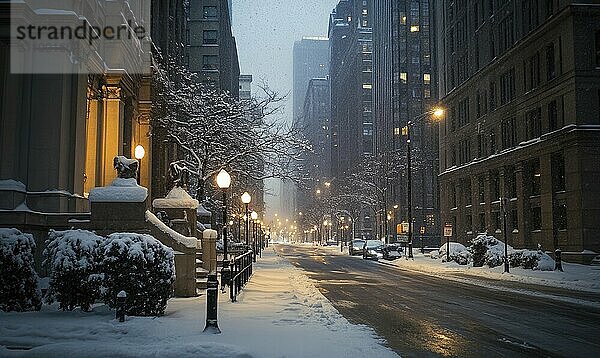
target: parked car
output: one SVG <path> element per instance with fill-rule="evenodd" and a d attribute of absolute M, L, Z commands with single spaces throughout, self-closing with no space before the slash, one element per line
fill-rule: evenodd
<path fill-rule="evenodd" d="M 378 240 L 367 240 L 366 243 L 366 251 L 363 256 L 365 259 L 378 260 L 383 257 L 383 249 L 384 245 L 382 241 Z"/>
<path fill-rule="evenodd" d="M 352 255 L 362 255 L 365 242 L 365 240 L 358 239 L 353 239 L 349 248 L 349 254 Z"/>
<path fill-rule="evenodd" d="M 402 248 L 400 245 L 394 244 L 389 244 L 384 246 L 382 250 L 383 254 L 383 258 L 387 260 L 394 260 L 402 257 Z"/>
<path fill-rule="evenodd" d="M 600 266 L 600 255 L 596 255 L 598 256 L 595 256 L 592 260 L 590 264 L 594 266 Z"/>

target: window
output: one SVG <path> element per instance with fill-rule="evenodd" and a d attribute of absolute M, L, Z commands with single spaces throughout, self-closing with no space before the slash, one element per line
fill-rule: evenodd
<path fill-rule="evenodd" d="M 204 6 L 203 9 L 203 18 L 206 19 L 217 19 L 218 17 L 218 11 L 216 6 Z"/>
<path fill-rule="evenodd" d="M 489 85 L 489 107 L 491 111 L 494 111 L 496 108 L 496 93 L 495 91 L 496 87 L 496 83 L 492 81 Z"/>
<path fill-rule="evenodd" d="M 457 189 L 455 185 L 453 184 L 451 184 L 451 196 L 450 201 L 451 199 L 452 208 L 456 208 L 457 206 Z"/>
<path fill-rule="evenodd" d="M 494 230 L 497 231 L 501 231 L 502 224 L 501 220 L 501 216 L 499 211 L 494 211 L 493 213 L 492 211 L 492 215 L 494 226 Z"/>
<path fill-rule="evenodd" d="M 595 34 L 595 41 L 596 59 L 596 64 L 599 68 L 600 66 L 600 30 L 597 30 Z"/>
<path fill-rule="evenodd" d="M 493 129 L 489 136 L 490 146 L 490 154 L 496 154 L 497 152 L 496 139 L 494 130 Z"/>
<path fill-rule="evenodd" d="M 541 137 L 542 133 L 541 110 L 540 106 L 538 108 L 528 111 L 526 114 L 528 133 L 528 139 L 532 139 L 536 138 Z"/>
<path fill-rule="evenodd" d="M 518 230 L 518 226 L 519 222 L 518 217 L 518 213 L 517 209 L 512 209 L 511 212 L 511 217 L 512 229 L 514 230 Z"/>
<path fill-rule="evenodd" d="M 468 178 L 463 180 L 463 201 L 465 205 L 471 205 L 472 203 L 472 199 L 471 182 L 470 178 Z"/>
<path fill-rule="evenodd" d="M 558 192 L 562 192 L 566 190 L 565 168 L 565 164 L 564 157 L 562 153 L 553 153 L 551 157 L 551 165 L 552 187 L 554 193 Z"/>
<path fill-rule="evenodd" d="M 555 44 L 551 43 L 546 46 L 546 77 L 547 81 L 549 81 L 554 78 L 556 77 L 556 75 L 554 45 Z"/>
<path fill-rule="evenodd" d="M 485 114 L 487 113 L 487 94 L 486 90 L 479 90 L 477 93 L 477 106 L 476 110 L 477 114 L 477 118 L 479 118 Z"/>
<path fill-rule="evenodd" d="M 498 30 L 500 39 L 499 44 L 499 53 L 503 53 L 511 47 L 514 42 L 514 38 L 513 17 L 512 19 L 513 14 L 511 13 L 504 19 L 499 23 Z"/>
<path fill-rule="evenodd" d="M 553 4 L 554 0 L 545 0 L 545 18 L 548 18 L 553 15 L 554 11 L 554 7 Z"/>
<path fill-rule="evenodd" d="M 424 84 L 426 84 L 427 85 L 431 83 L 431 75 L 429 73 L 425 73 L 423 74 L 423 78 Z"/>
<path fill-rule="evenodd" d="M 215 30 L 204 30 L 203 33 L 203 44 L 217 44 L 218 42 L 218 32 Z"/>
<path fill-rule="evenodd" d="M 548 103 L 548 113 L 549 127 L 550 131 L 553 131 L 559 129 L 558 120 L 557 102 L 558 101 L 554 100 Z"/>
<path fill-rule="evenodd" d="M 472 215 L 469 213 L 467 213 L 465 217 L 465 221 L 466 231 L 471 233 L 473 225 L 472 222 Z"/>
<path fill-rule="evenodd" d="M 363 89 L 372 89 L 372 84 L 365 83 L 362 85 Z"/>
<path fill-rule="evenodd" d="M 511 118 L 502 120 L 502 149 L 506 149 L 514 147 L 517 143 L 516 132 L 516 118 Z"/>
<path fill-rule="evenodd" d="M 568 213 L 567 210 L 567 206 L 564 201 L 560 201 L 555 204 L 553 212 L 553 222 L 555 230 L 567 230 L 568 221 L 567 218 Z"/>
<path fill-rule="evenodd" d="M 485 177 L 481 176 L 478 179 L 478 195 L 479 203 L 485 203 Z"/>
<path fill-rule="evenodd" d="M 540 163 L 539 159 L 535 159 L 529 163 L 529 190 L 530 196 L 539 196 L 541 193 L 541 176 Z"/>
<path fill-rule="evenodd" d="M 405 72 L 401 72 L 400 75 L 400 79 L 402 83 L 407 83 L 407 73 Z"/>
<path fill-rule="evenodd" d="M 515 87 L 515 72 L 514 68 L 513 68 L 501 75 L 500 82 L 500 104 L 503 105 L 515 99 L 516 90 Z"/>
<path fill-rule="evenodd" d="M 505 187 L 507 192 L 506 193 L 508 198 L 517 198 L 517 189 L 516 174 L 515 169 L 513 166 L 509 166 L 505 168 L 505 181 L 506 179 Z"/>
<path fill-rule="evenodd" d="M 490 192 L 492 202 L 497 201 L 499 200 L 501 195 L 500 190 L 500 177 L 498 172 L 497 171 L 493 171 L 490 175 L 491 193 Z"/>
<path fill-rule="evenodd" d="M 525 87 L 527 91 L 534 89 L 538 87 L 540 83 L 540 64 L 539 53 L 536 54 L 528 59 L 525 65 Z"/>
<path fill-rule="evenodd" d="M 479 232 L 482 233 L 487 231 L 486 225 L 485 214 L 486 213 L 480 213 L 479 216 Z"/>
<path fill-rule="evenodd" d="M 536 231 L 541 230 L 542 226 L 541 217 L 541 208 L 539 207 L 535 207 L 531 209 L 531 229 L 532 231 Z"/>
<path fill-rule="evenodd" d="M 410 28 L 410 32 L 419 32 L 419 25 L 411 25 Z"/>
<path fill-rule="evenodd" d="M 205 70 L 218 70 L 219 61 L 218 56 L 214 55 L 205 55 L 204 57 L 203 55 L 203 60 L 202 69 Z"/>
<path fill-rule="evenodd" d="M 401 132 L 399 127 L 395 127 L 397 128 L 394 128 L 394 135 L 399 136 Z"/>

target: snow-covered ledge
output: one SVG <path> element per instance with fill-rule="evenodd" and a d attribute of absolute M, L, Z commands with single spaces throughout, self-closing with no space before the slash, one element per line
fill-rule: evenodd
<path fill-rule="evenodd" d="M 199 204 L 198 200 L 194 199 L 188 194 L 184 188 L 177 186 L 175 186 L 167 195 L 165 198 L 160 198 L 153 200 L 152 206 L 156 209 L 169 209 L 173 208 L 186 209 L 190 209 L 194 210 L 198 208 Z"/>
<path fill-rule="evenodd" d="M 148 196 L 148 192 L 147 188 L 138 185 L 135 178 L 116 178 L 109 186 L 93 188 L 89 195 L 90 202 L 131 202 L 140 203 L 145 201 Z"/>

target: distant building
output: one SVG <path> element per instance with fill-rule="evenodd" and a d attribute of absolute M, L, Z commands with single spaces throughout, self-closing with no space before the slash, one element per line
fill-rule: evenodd
<path fill-rule="evenodd" d="M 239 98 L 239 77 L 240 73 L 236 41 L 232 34 L 231 23 L 230 2 L 214 0 L 198 0 L 189 2 L 189 15 L 187 27 L 188 39 L 187 63 L 190 71 L 199 73 L 202 81 L 214 85 L 223 90 L 230 92 L 234 98 Z"/>
<path fill-rule="evenodd" d="M 293 119 L 296 120 L 303 114 L 304 105 L 304 101 L 309 83 L 313 78 L 325 78 L 329 73 L 329 43 L 327 37 L 303 37 L 302 40 L 295 42 L 293 50 Z"/>
<path fill-rule="evenodd" d="M 239 80 L 239 96 L 240 100 L 250 100 L 252 97 L 252 83 L 253 79 L 252 75 L 240 75 Z"/>
<path fill-rule="evenodd" d="M 373 41 L 374 52 L 373 65 L 374 94 L 373 105 L 376 133 L 375 154 L 384 164 L 385 169 L 392 173 L 382 185 L 386 190 L 386 210 L 390 215 L 388 232 L 395 235 L 397 223 L 409 222 L 408 212 L 406 162 L 407 148 L 406 139 L 401 130 L 411 121 L 412 173 L 412 219 L 417 233 L 423 226 L 426 245 L 439 244 L 440 233 L 439 210 L 439 193 L 437 180 L 438 168 L 438 126 L 429 115 L 422 116 L 436 105 L 437 99 L 435 75 L 432 57 L 433 45 L 432 19 L 430 12 L 430 1 L 398 1 L 374 0 Z"/>
<path fill-rule="evenodd" d="M 442 220 L 453 224 L 455 239 L 464 243 L 483 231 L 501 238 L 506 234 L 510 245 L 520 248 L 560 249 L 567 252 L 567 258 L 586 259 L 585 252 L 600 252 L 600 140 L 600 9 L 597 1 L 511 1 L 477 2 L 467 7 L 462 1 L 445 1 L 435 8 L 439 67 L 439 92 L 448 115 L 440 129 L 440 175 Z M 503 232 L 501 198 L 507 198 L 507 233 Z"/>
<path fill-rule="evenodd" d="M 372 75 L 373 71 L 372 14 L 372 0 L 341 0 L 330 16 L 329 27 L 330 51 L 331 111 L 331 174 L 333 179 L 342 178 L 359 163 L 365 154 L 370 155 L 374 154 L 373 85 Z M 373 217 L 365 212 L 361 216 L 360 230 L 363 235 L 371 235 Z"/>

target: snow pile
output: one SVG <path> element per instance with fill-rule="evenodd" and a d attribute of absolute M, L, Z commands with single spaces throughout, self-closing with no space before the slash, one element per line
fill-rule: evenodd
<path fill-rule="evenodd" d="M 13 180 L 11 179 L 6 179 L 4 180 L 0 180 L 0 190 L 9 190 L 14 191 L 25 192 L 26 190 L 26 186 L 22 182 Z"/>
<path fill-rule="evenodd" d="M 147 221 L 151 223 L 157 227 L 161 231 L 169 236 L 174 240 L 188 248 L 201 248 L 201 241 L 194 237 L 189 237 L 185 236 L 174 230 L 168 226 L 155 215 L 151 211 L 146 211 L 145 216 Z"/>
<path fill-rule="evenodd" d="M 0 228 L 0 311 L 20 311 L 39 310 L 41 306 L 41 293 L 38 287 L 38 276 L 34 268 L 34 258 L 33 254 L 36 246 L 33 236 L 22 232 L 13 228 Z"/>
<path fill-rule="evenodd" d="M 154 199 L 152 206 L 157 209 L 175 208 L 194 209 L 198 209 L 199 205 L 198 200 L 194 199 L 188 194 L 184 188 L 177 186 L 175 186 L 167 195 L 165 198 Z"/>
<path fill-rule="evenodd" d="M 50 273 L 49 289 L 46 298 L 50 304 L 56 300 L 60 303 L 59 308 L 65 310 L 72 310 L 79 307 L 84 311 L 89 311 L 91 307 L 100 296 L 100 288 L 102 281 L 102 276 L 98 274 L 98 248 L 104 239 L 88 231 L 80 230 L 56 231 L 52 230 L 49 233 L 49 238 L 46 243 L 47 247 L 44 252 L 45 263 Z"/>
<path fill-rule="evenodd" d="M 473 267 L 481 267 L 485 265 L 492 268 L 502 265 L 504 261 L 505 243 L 492 236 L 488 236 L 487 234 L 481 234 L 472 240 L 469 250 L 472 256 Z M 512 247 L 508 245 L 508 254 L 510 255 L 515 251 Z"/>
<path fill-rule="evenodd" d="M 466 265 L 471 262 L 471 256 L 467 248 L 463 245 L 452 241 L 449 245 L 450 247 L 449 256 L 449 260 L 457 263 L 461 265 Z M 441 258 L 442 262 L 446 262 L 448 257 L 447 253 L 448 249 L 448 244 L 443 244 L 440 248 L 433 253 L 432 257 Z"/>
<path fill-rule="evenodd" d="M 116 308 L 116 295 L 123 289 L 127 294 L 126 311 L 129 315 L 144 316 L 158 316 L 164 314 L 167 305 L 167 301 L 172 295 L 175 276 L 174 254 L 172 249 L 167 247 L 151 236 L 142 234 L 128 233 L 117 233 L 109 235 L 100 248 L 102 259 L 100 265 L 104 278 L 105 292 L 103 293 L 104 301 L 112 308 Z"/>
<path fill-rule="evenodd" d="M 147 188 L 138 185 L 135 178 L 116 178 L 109 186 L 93 188 L 89 195 L 90 202 L 144 202 L 148 196 L 148 192 Z"/>
<path fill-rule="evenodd" d="M 553 271 L 555 266 L 555 261 L 548 255 L 541 250 L 535 251 L 523 249 L 524 250 L 515 250 L 509 257 L 511 267 L 521 267 L 525 269 L 530 269 L 544 271 Z"/>

